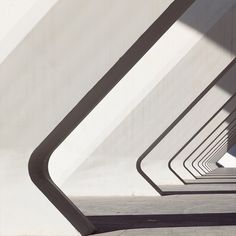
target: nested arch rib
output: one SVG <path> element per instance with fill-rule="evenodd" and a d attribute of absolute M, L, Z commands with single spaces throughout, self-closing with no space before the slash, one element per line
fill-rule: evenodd
<path fill-rule="evenodd" d="M 48 163 L 51 155 L 54 151 L 66 138 L 95 107 L 112 89 L 125 75 L 159 39 L 195 0 L 175 0 L 147 30 L 104 76 L 83 98 L 74 108 L 59 124 L 43 141 L 35 150 L 32 154 L 29 161 L 29 175 L 34 183 L 51 202 L 68 220 L 82 235 L 88 235 L 93 233 L 97 230 L 95 227 L 87 218 L 60 189 L 52 180 L 49 174 L 48 167 Z"/>

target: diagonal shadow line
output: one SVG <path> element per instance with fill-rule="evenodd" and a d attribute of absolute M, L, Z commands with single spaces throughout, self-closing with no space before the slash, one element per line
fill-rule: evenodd
<path fill-rule="evenodd" d="M 95 225 L 98 230 L 98 233 L 102 233 L 119 230 L 129 229 L 152 228 L 182 227 L 190 227 L 213 226 L 223 226 L 236 225 L 236 213 L 200 213 L 198 214 L 181 214 L 181 218 L 179 214 L 167 214 L 159 215 L 155 214 L 151 215 L 112 215 L 92 216 L 88 216 L 89 220 Z"/>
<path fill-rule="evenodd" d="M 216 113 L 201 127 L 184 145 L 169 161 L 168 164 L 168 166 L 172 173 L 176 175 L 176 176 L 181 182 L 185 184 L 186 183 L 182 177 L 181 179 L 181 176 L 175 171 L 171 165 L 171 164 L 173 161 L 187 146 L 206 126 L 218 115 L 220 111 L 222 111 L 227 104 L 231 102 L 230 101 L 234 98 L 236 94 L 235 94 L 219 109 L 218 109 Z"/>
<path fill-rule="evenodd" d="M 233 59 L 229 65 L 218 75 L 216 79 L 212 81 L 202 93 L 185 109 L 159 137 L 154 141 L 138 159 L 136 162 L 136 168 L 138 172 L 160 195 L 170 195 L 169 192 L 161 190 L 161 189 L 158 185 L 154 183 L 150 177 L 143 171 L 142 166 L 142 162 L 153 149 L 160 143 L 162 139 L 164 139 L 167 134 L 176 126 L 187 113 L 198 103 L 213 86 L 235 65 L 236 59 Z M 212 193 L 214 192 L 213 190 Z"/>

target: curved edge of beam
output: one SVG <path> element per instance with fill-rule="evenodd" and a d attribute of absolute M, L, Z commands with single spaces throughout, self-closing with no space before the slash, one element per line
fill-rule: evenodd
<path fill-rule="evenodd" d="M 191 166 L 200 176 L 201 174 L 198 169 L 195 168 L 194 163 L 200 158 L 201 158 L 200 161 L 212 150 L 210 149 L 202 158 L 201 155 L 218 139 L 218 138 L 223 132 L 227 130 L 230 125 L 235 121 L 236 121 L 236 118 L 233 118 L 229 125 L 221 131 L 218 136 L 213 139 L 200 153 L 196 158 L 195 156 L 195 159 L 191 162 Z M 210 135 L 210 136 L 209 135 L 205 141 L 204 139 L 204 143 L 213 133 L 214 135 L 215 132 L 222 124 L 223 123 L 229 118 L 231 117 L 231 116 L 234 112 L 231 114 L 222 122 L 217 127 Z M 185 162 L 186 168 L 189 172 L 193 174 L 190 170 L 189 167 L 187 167 L 186 163 L 187 159 L 188 161 L 189 159 L 196 150 L 194 150 L 194 152 L 193 152 L 186 158 Z M 199 177 L 195 176 L 196 179 Z M 201 143 L 200 147 L 202 145 Z M 199 147 L 200 146 L 196 147 L 199 148 Z M 235 96 L 234 94 L 233 96 Z"/>
<path fill-rule="evenodd" d="M 236 107 L 231 114 L 229 115 L 211 132 L 206 138 L 203 139 L 203 140 L 187 157 L 188 158 L 185 158 L 182 164 L 184 168 L 189 173 L 190 173 L 195 180 L 197 177 L 190 171 L 186 165 L 186 161 L 191 157 L 193 153 L 197 151 L 197 150 L 217 129 L 236 111 Z M 177 159 L 178 156 L 186 146 L 186 145 L 176 153 L 169 162 L 168 164 L 170 169 L 174 171 L 172 172 L 178 177 L 186 184 L 188 184 L 185 180 L 185 179 L 181 177 L 179 173 L 173 169 L 171 165 L 174 160 Z M 215 115 L 216 115 L 227 105 L 235 98 L 236 94 L 234 94 L 222 107 Z M 211 122 L 212 119 L 211 119 L 203 126 L 203 130 L 207 124 Z M 191 142 L 193 139 L 190 140 L 190 141 Z M 214 118 L 213 116 L 212 118 Z M 200 131 L 201 133 L 201 130 Z"/>
<path fill-rule="evenodd" d="M 174 156 L 170 159 L 168 163 L 168 167 L 171 171 L 183 184 L 187 184 L 183 178 L 181 178 L 180 174 L 178 174 L 176 170 L 172 167 L 172 163 L 176 158 L 187 146 L 188 145 L 193 141 L 196 136 L 200 134 L 209 123 L 215 118 L 226 105 L 232 100 L 235 95 L 233 95 L 230 99 L 223 104 L 215 113 L 197 132 L 182 146 Z"/>
<path fill-rule="evenodd" d="M 39 189 L 50 201 L 83 236 L 96 232 L 95 226 L 88 219 L 58 187 L 53 181 L 50 176 L 48 168 L 48 164 L 50 157 L 55 150 L 80 123 L 94 108 L 115 86 L 142 57 L 164 34 L 175 22 L 196 0 L 174 0 L 158 18 L 141 36 L 115 64 L 80 101 L 74 108 L 59 124 L 44 140 L 33 152 L 29 160 L 28 169 L 30 177 L 33 182 Z"/>
<path fill-rule="evenodd" d="M 147 149 L 137 160 L 136 163 L 136 168 L 138 172 L 159 194 L 163 195 L 169 195 L 176 194 L 173 192 L 163 191 L 159 188 L 157 184 L 155 184 L 152 180 L 145 172 L 142 168 L 142 163 L 143 161 L 148 155 L 161 141 L 161 140 L 165 138 L 168 134 L 182 119 L 205 95 L 225 74 L 226 73 L 235 65 L 236 61 L 236 59 L 233 59 L 228 65 L 204 90 L 204 91 L 200 93 L 198 97 L 177 117 L 168 127 Z M 211 193 L 215 193 L 213 190 Z M 189 194 L 187 193 L 182 193 L 185 194 Z"/>
<path fill-rule="evenodd" d="M 30 177 L 33 182 L 39 189 L 48 199 L 64 216 L 75 228 L 77 230 L 81 233 L 82 236 L 88 235 L 93 233 L 96 231 L 95 227 L 77 207 L 73 203 L 58 187 L 52 180 L 49 174 L 48 167 L 48 162 L 50 158 L 50 154 L 44 156 L 45 152 L 42 145 L 33 152 L 30 158 L 28 166 L 29 172 Z"/>

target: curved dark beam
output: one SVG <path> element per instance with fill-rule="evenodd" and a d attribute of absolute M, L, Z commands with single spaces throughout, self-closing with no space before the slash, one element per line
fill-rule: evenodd
<path fill-rule="evenodd" d="M 178 192 L 171 192 L 163 191 L 157 184 L 153 182 L 151 178 L 143 171 L 142 166 L 142 162 L 148 155 L 166 136 L 182 119 L 205 95 L 225 74 L 226 73 L 235 65 L 236 59 L 234 59 L 217 77 L 214 81 L 212 81 L 204 91 L 186 108 L 174 121 L 147 149 L 137 160 L 136 163 L 136 168 L 138 172 L 145 180 L 148 183 L 161 195 L 168 195 L 175 194 Z M 186 193 L 182 192 L 184 194 L 188 194 L 186 191 Z M 213 190 L 212 193 L 216 193 Z"/>
<path fill-rule="evenodd" d="M 233 179 L 236 179 L 236 177 L 235 173 L 233 174 L 231 174 L 230 169 L 232 168 L 221 168 L 219 169 L 224 169 L 224 173 L 220 174 L 219 173 L 215 173 L 219 168 L 217 167 L 215 168 L 210 170 L 206 175 L 207 176 L 211 176 L 212 178 L 210 179 L 215 179 L 215 178 L 219 179 L 219 176 L 223 177 L 225 177 L 221 179 L 226 179 L 231 180 L 231 184 Z M 230 146 L 234 145 L 236 139 L 234 137 L 234 140 L 229 142 L 226 142 L 221 145 L 216 152 L 216 156 L 218 154 L 220 155 L 217 157 L 219 160 L 224 153 L 225 151 L 225 148 L 228 148 L 229 144 Z M 230 177 L 232 178 L 229 178 Z"/>
<path fill-rule="evenodd" d="M 192 177 L 196 178 L 188 169 L 186 165 L 186 161 L 204 144 L 217 129 L 226 122 L 231 119 L 232 119 L 232 115 L 236 115 L 235 114 L 236 109 L 232 109 L 231 107 L 232 110 L 230 114 L 220 123 L 217 126 L 214 130 L 212 130 L 208 136 L 204 138 L 202 142 L 196 146 L 192 152 L 185 158 L 183 162 L 183 166 L 187 171 L 187 172 L 191 174 Z M 234 103 L 232 102 L 236 99 L 235 93 L 229 100 L 228 104 L 225 105 L 224 109 L 230 108 Z M 169 162 L 170 164 L 170 166 L 175 159 L 176 161 L 180 153 L 181 155 L 182 150 L 174 156 L 173 157 L 171 161 Z M 183 179 L 180 175 L 182 174 L 178 173 L 179 177 L 184 181 L 184 177 Z M 175 171 L 176 173 L 178 172 L 176 171 Z"/>
<path fill-rule="evenodd" d="M 152 183 L 154 186 L 154 188 L 159 190 L 159 193 L 162 193 L 163 196 L 167 195 L 180 194 L 219 194 L 229 194 L 236 193 L 236 190 L 214 190 L 196 191 L 165 191 L 162 189 L 157 185 L 153 182 Z M 224 181 L 226 182 L 218 180 L 220 181 L 215 183 L 214 184 L 235 184 L 235 182 L 231 180 L 226 180 Z M 207 182 L 209 183 L 199 183 L 199 185 L 202 184 L 213 184 L 212 182 Z"/>
<path fill-rule="evenodd" d="M 171 171 L 182 183 L 186 184 L 186 183 L 182 177 L 175 171 L 171 164 L 176 158 L 187 146 L 188 145 L 192 142 L 195 137 L 200 134 L 209 123 L 218 115 L 220 111 L 222 111 L 226 105 L 230 103 L 235 96 L 236 94 L 235 94 L 221 107 L 220 108 L 198 131 L 190 138 L 188 142 L 186 142 L 184 146 L 169 160 L 168 165 L 168 166 Z M 222 78 L 224 78 L 223 76 Z"/>
<path fill-rule="evenodd" d="M 209 151 L 199 160 L 197 161 L 196 159 L 196 164 L 195 166 L 193 165 L 196 170 L 198 166 L 199 167 L 198 171 L 200 170 L 204 172 L 204 174 L 203 174 L 199 172 L 201 176 L 206 174 L 210 171 L 207 169 L 205 169 L 205 167 L 202 163 L 217 151 L 218 147 L 222 145 L 223 142 L 223 144 L 228 141 L 227 140 L 228 134 L 225 134 Z"/>
<path fill-rule="evenodd" d="M 226 141 L 221 144 L 217 149 L 209 158 L 210 159 L 205 160 L 205 165 L 210 162 L 214 162 L 215 163 L 225 154 L 221 152 L 225 149 L 223 148 L 227 148 L 228 151 L 234 144 L 236 140 L 236 134 L 234 134 L 236 133 L 232 134 L 232 136 L 228 137 Z M 211 174 L 211 173 L 213 170 L 208 167 L 209 171 L 207 174 Z M 217 166 L 216 168 L 218 168 Z"/>
<path fill-rule="evenodd" d="M 204 172 L 204 174 L 207 174 L 207 168 L 206 170 L 203 168 L 205 167 L 200 164 L 201 163 L 208 158 L 213 154 L 214 154 L 215 150 L 217 150 L 218 146 L 222 144 L 225 140 L 227 140 L 229 133 L 227 133 L 216 142 L 205 155 L 201 158 L 201 154 L 195 161 L 195 164 L 193 161 L 192 165 L 195 169 L 195 170 L 199 171 L 200 170 Z M 198 173 L 202 176 L 203 174 L 200 172 Z M 197 169 L 198 166 L 201 169 Z M 234 127 L 236 126 L 235 124 Z M 219 138 L 218 136 L 217 139 Z M 199 159 L 200 158 L 202 159 Z M 197 160 L 198 159 L 200 160 Z"/>
<path fill-rule="evenodd" d="M 189 181 L 183 180 L 185 184 L 202 184 L 202 182 L 197 182 L 195 181 L 199 178 L 193 174 L 189 169 L 186 170 L 190 171 L 190 173 L 194 176 L 195 180 Z M 212 182 L 204 182 L 204 184 L 218 184 L 219 182 L 218 181 L 214 182 L 210 181 Z M 222 182 L 222 181 L 219 183 L 229 183 L 226 181 L 227 182 Z M 206 150 L 205 148 L 204 151 Z M 197 169 L 196 171 L 198 171 Z"/>
<path fill-rule="evenodd" d="M 191 165 L 194 170 L 201 175 L 201 173 L 195 168 L 194 163 L 194 162 L 198 160 L 205 151 L 217 140 L 219 136 L 225 132 L 225 131 L 229 129 L 229 126 L 235 122 L 236 120 L 236 118 L 234 118 L 230 124 L 223 130 L 220 132 L 218 136 L 213 139 L 207 146 L 207 147 L 204 148 L 204 150 L 202 150 L 198 156 L 191 162 Z M 191 156 L 188 156 L 184 163 L 187 170 L 196 178 L 198 178 L 195 174 L 194 175 L 188 167 L 187 168 L 186 162 L 195 152 L 196 150 L 189 155 Z M 207 151 L 210 152 L 210 151 L 211 150 Z"/>
<path fill-rule="evenodd" d="M 215 154 L 213 158 L 209 161 L 208 165 L 211 170 L 211 172 L 215 170 L 215 169 L 222 168 L 231 168 L 229 167 L 225 167 L 219 163 L 219 161 L 225 154 L 226 153 L 222 153 L 222 149 L 221 151 Z M 231 142 L 231 143 L 226 144 L 228 145 L 227 148 L 227 152 L 236 144 L 234 143 Z M 233 166 L 232 168 L 234 168 Z M 235 177 L 236 179 L 236 176 Z"/>
<path fill-rule="evenodd" d="M 189 156 L 184 160 L 183 165 L 188 172 L 196 179 L 197 179 L 197 175 L 196 177 L 195 174 L 191 172 L 191 171 L 186 164 L 186 163 L 191 156 L 192 158 L 192 156 L 206 141 L 217 131 L 219 127 L 229 119 L 232 115 L 233 114 L 234 114 L 236 110 L 234 110 L 232 114 L 231 114 L 216 127 L 216 129 L 214 129 L 200 144 L 192 151 L 194 152 L 191 152 Z M 227 128 L 223 130 L 224 132 Z M 203 151 L 204 151 L 207 149 L 205 148 Z"/>
<path fill-rule="evenodd" d="M 236 182 L 233 181 L 236 180 L 236 176 L 231 176 L 225 175 L 225 178 L 221 178 L 221 177 L 216 175 L 214 178 L 210 178 L 211 180 L 211 181 L 207 182 L 207 180 L 205 177 L 204 179 L 200 178 L 196 178 L 195 180 L 189 181 L 185 184 L 203 184 L 201 183 L 208 184 L 224 184 L 222 183 L 226 184 L 230 182 L 231 183 L 236 183 Z M 225 143 L 225 138 L 222 142 L 222 138 L 220 141 L 221 141 L 220 145 L 218 145 L 216 149 L 213 153 L 212 155 L 214 155 L 214 153 L 220 151 L 219 148 L 220 150 L 223 144 L 224 147 Z M 206 176 L 210 173 L 209 172 L 204 175 L 202 176 Z M 196 182 L 199 180 L 206 180 L 206 181 L 202 181 Z M 226 142 L 226 144 L 228 140 L 227 138 Z M 235 140 L 234 138 L 233 143 Z M 213 179 L 215 182 L 212 181 Z"/>
<path fill-rule="evenodd" d="M 153 182 L 153 184 L 157 186 L 154 186 L 160 189 L 163 196 L 170 195 L 174 195 L 181 194 L 179 195 L 190 194 L 232 194 L 236 193 L 236 188 L 234 187 L 233 186 L 235 186 L 233 181 L 226 181 L 225 184 L 228 185 L 226 184 L 230 185 L 230 188 L 232 188 L 233 187 L 233 189 L 227 189 L 227 190 L 222 189 L 212 190 L 204 189 L 206 190 L 193 190 L 195 191 L 189 190 L 184 190 L 184 188 L 181 190 L 165 190 L 161 189 L 161 187 L 157 185 Z M 219 184 L 223 186 L 222 183 L 224 182 L 220 182 L 216 184 L 220 185 Z M 205 183 L 200 183 L 199 185 L 201 184 L 206 185 Z"/>
<path fill-rule="evenodd" d="M 174 174 L 176 173 L 176 175 L 184 184 L 202 184 L 202 182 L 198 183 L 200 182 L 189 181 L 187 182 L 177 174 L 176 171 L 171 168 L 170 164 L 188 144 L 189 142 L 178 152 L 177 152 L 175 156 L 170 160 L 168 164 L 169 164 L 171 171 L 172 169 Z M 235 108 L 232 113 L 228 116 L 212 131 L 196 149 L 189 155 L 191 155 L 208 139 L 209 139 L 210 136 L 215 133 L 215 132 L 225 121 L 229 119 L 229 117 L 233 115 L 236 110 Z M 217 181 L 215 182 L 207 182 L 203 184 L 218 184 L 219 182 Z M 211 118 L 202 128 L 201 130 L 212 120 Z M 223 109 L 224 108 L 226 104 L 215 114 L 215 115 L 219 113 L 219 111 Z M 231 101 L 232 100 L 235 95 L 230 99 L 230 101 L 227 101 L 227 103 Z M 222 180 L 220 183 L 228 183 L 227 181 L 223 182 Z M 196 136 L 194 135 L 190 141 Z M 195 179 L 197 178 L 194 175 Z M 236 119 L 236 118 L 234 119 L 235 121 Z M 225 129 L 226 130 L 228 127 Z M 192 172 L 191 173 L 193 176 Z"/>
<path fill-rule="evenodd" d="M 233 119 L 235 115 L 236 109 L 234 109 L 231 114 L 226 117 L 210 134 L 193 150 L 187 157 L 183 162 L 183 165 L 184 167 L 188 172 L 189 173 L 196 179 L 197 177 L 194 173 L 193 174 L 189 168 L 188 169 L 187 162 L 192 156 L 206 141 L 219 129 L 221 125 L 226 122 L 231 123 L 235 120 Z M 235 98 L 235 95 L 234 96 Z"/>
<path fill-rule="evenodd" d="M 214 166 L 214 169 L 216 168 L 220 168 L 219 167 L 217 164 L 217 163 L 222 157 L 222 153 L 223 155 L 225 154 L 220 152 L 222 151 L 220 151 L 218 152 L 209 159 L 207 163 L 206 163 L 208 167 L 209 167 L 212 172 L 214 170 L 212 169 L 213 167 L 210 166 L 210 164 Z M 229 142 L 227 144 L 227 151 L 229 151 L 235 143 L 235 141 L 230 139 L 229 137 Z M 222 166 L 221 166 L 222 168 L 224 167 Z"/>
<path fill-rule="evenodd" d="M 81 122 L 94 108 L 113 88 L 126 74 L 143 56 L 161 37 L 175 22 L 187 9 L 196 0 L 175 0 L 163 13 L 132 46 L 102 78 L 79 102 L 74 108 L 42 142 L 34 151 L 31 156 L 28 164 L 29 174 L 34 183 L 52 203 L 82 235 L 87 235 L 95 232 L 96 230 L 94 226 L 72 202 L 65 195 L 52 180 L 49 174 L 48 168 L 48 164 L 50 157 L 55 150 L 66 138 Z"/>
<path fill-rule="evenodd" d="M 202 163 L 202 167 L 206 169 L 205 170 L 206 174 L 209 174 L 212 170 L 209 169 L 206 165 L 207 162 L 215 155 L 221 150 L 222 150 L 223 147 L 227 146 L 228 142 L 229 144 L 229 139 L 231 138 L 235 138 L 235 135 L 231 135 L 228 137 L 224 138 L 224 140 L 222 140 L 222 141 L 213 151 Z"/>
<path fill-rule="evenodd" d="M 203 157 L 201 157 L 202 153 L 192 162 L 193 169 L 194 167 L 196 171 L 198 171 L 199 174 L 202 175 L 199 171 L 194 165 L 195 161 L 197 164 L 196 164 L 204 173 L 205 174 L 207 174 L 206 170 L 204 170 L 200 164 L 200 162 L 202 162 L 210 156 L 208 155 L 212 155 L 212 151 L 214 154 L 214 150 L 217 149 L 218 146 L 221 145 L 222 141 L 226 141 L 224 140 L 227 139 L 230 134 L 231 136 L 233 131 L 234 132 L 236 126 L 235 122 L 232 122 L 224 131 L 219 134 L 220 135 L 216 137 L 205 150 L 208 149 L 213 143 L 214 145 L 210 149 Z M 214 144 L 214 143 L 219 137 L 221 134 L 228 130 L 230 131 L 222 137 Z M 232 126 L 229 130 L 229 126 L 231 126 L 232 124 Z"/>

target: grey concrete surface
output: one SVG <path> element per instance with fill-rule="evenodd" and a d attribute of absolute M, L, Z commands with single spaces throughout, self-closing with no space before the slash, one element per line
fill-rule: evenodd
<path fill-rule="evenodd" d="M 180 236 L 184 235 L 189 236 L 219 236 L 235 236 L 236 234 L 236 227 L 234 226 L 224 226 L 220 227 L 191 227 L 185 228 L 181 227 L 177 228 L 176 227 L 170 228 L 149 229 L 144 229 L 126 230 L 122 230 L 108 233 L 96 234 L 94 235 L 101 236 L 159 236 L 157 235 L 166 236 Z"/>
<path fill-rule="evenodd" d="M 236 168 L 217 168 L 219 169 L 214 170 L 209 173 L 209 175 L 232 175 L 236 176 Z"/>
<path fill-rule="evenodd" d="M 74 173 L 63 186 L 63 190 L 68 194 L 89 195 L 115 195 L 131 193 L 137 195 L 154 194 L 150 187 L 144 185 L 145 182 L 138 175 L 135 167 L 136 161 L 140 156 L 148 147 L 178 116 L 222 71 L 234 58 L 234 45 L 231 52 L 222 48 L 224 47 L 228 48 L 228 43 L 226 39 L 221 38 L 223 28 L 229 24 L 231 12 L 230 10 L 211 29 L 165 77 L 133 111 L 105 140 Z M 181 129 L 177 136 L 173 135 L 170 143 L 168 139 L 162 147 L 162 152 L 154 153 L 152 160 L 145 166 L 145 170 L 150 171 L 158 182 L 162 184 L 175 184 L 180 182 L 169 170 L 166 164 L 172 154 L 182 144 L 181 140 L 186 137 L 185 129 Z M 206 112 L 210 111 L 214 114 L 212 103 L 216 102 L 220 106 L 222 100 L 217 98 L 217 94 L 223 99 L 228 100 L 231 95 L 231 86 L 226 86 L 230 91 L 229 93 L 224 90 L 225 86 L 220 86 L 214 90 L 217 93 L 213 96 L 209 96 L 208 105 L 202 113 L 196 111 L 196 115 L 202 114 L 211 116 Z M 195 127 L 196 119 L 189 123 L 188 131 Z M 215 39 L 221 46 L 212 42 L 209 38 Z M 207 56 L 209 65 L 202 63 Z M 209 66 L 214 65 L 209 73 Z M 126 186 L 121 185 L 122 182 L 126 182 Z M 176 142 L 181 141 L 177 148 Z M 181 92 L 185 96 L 178 96 Z M 231 33 L 227 32 L 231 36 L 233 37 Z M 99 189 L 98 186 L 104 186 Z M 177 100 L 178 106 L 175 105 Z M 86 188 L 89 184 L 90 188 Z M 79 187 L 74 188 L 75 185 Z"/>
<path fill-rule="evenodd" d="M 230 143 L 235 141 L 235 127 L 234 129 L 230 129 L 228 133 L 228 131 L 222 133 L 222 135 L 219 135 L 215 141 L 208 147 L 204 153 L 204 155 L 200 155 L 193 163 L 193 164 L 198 171 L 203 174 L 209 171 L 207 165 L 206 165 L 215 155 L 219 154 L 219 159 L 226 153 L 228 148 L 226 147 L 231 144 Z M 200 166 L 201 168 L 198 167 Z"/>
<path fill-rule="evenodd" d="M 197 148 L 191 155 L 186 162 L 186 165 L 191 172 L 195 174 L 193 175 L 200 176 L 200 174 L 192 167 L 192 163 L 194 164 L 196 163 L 196 159 L 200 161 L 208 152 L 211 152 L 211 150 L 216 143 L 219 142 L 224 135 L 227 135 L 228 131 L 228 130 L 233 125 L 235 125 L 235 121 L 233 121 L 234 117 L 232 115 L 230 118 L 226 120 L 226 122 L 219 127 L 215 132 L 211 134 L 209 138 L 202 143 L 202 145 Z M 195 169 L 197 167 L 198 169 L 198 166 L 195 165 Z M 229 126 L 229 123 L 232 124 L 232 125 Z M 201 170 L 199 172 L 203 174 Z"/>
<path fill-rule="evenodd" d="M 207 193 L 209 191 L 236 191 L 236 184 L 230 183 L 228 184 L 213 184 L 215 185 L 210 184 L 206 184 L 190 185 L 159 185 L 160 188 L 164 191 L 170 191 L 174 193 L 174 192 L 178 192 L 179 195 L 182 192 L 186 192 L 196 193 L 200 191 Z"/>
<path fill-rule="evenodd" d="M 0 89 L 2 99 L 0 100 L 1 114 L 0 122 L 1 126 L 1 167 L 0 171 L 1 189 L 0 201 L 1 205 L 1 234 L 7 236 L 28 234 L 55 235 L 72 235 L 76 234 L 73 228 L 33 186 L 27 174 L 27 161 L 32 151 L 39 143 L 118 59 L 155 19 L 165 7 L 159 9 L 158 1 L 150 0 L 148 5 L 143 1 L 112 1 L 108 0 L 100 1 L 72 1 L 61 1 L 53 9 L 25 39 L 0 67 L 1 85 Z M 203 33 L 209 32 L 199 40 L 193 46 L 183 57 L 174 68 L 169 68 L 170 72 L 147 97 L 108 138 L 101 146 L 82 167 L 82 188 L 69 179 L 74 192 L 102 194 L 115 195 L 121 193 L 127 195 L 144 193 L 148 195 L 154 194 L 142 179 L 138 177 L 135 168 L 135 161 L 142 152 L 186 107 L 203 89 L 207 87 L 234 58 L 234 36 L 230 27 L 224 27 L 232 22 L 234 14 L 226 14 L 222 21 L 217 22 L 226 12 L 234 1 L 216 2 L 222 6 L 212 11 L 211 1 L 200 1 L 194 19 L 195 23 L 204 28 Z M 223 198 L 214 201 L 219 204 L 209 209 L 210 200 L 189 200 L 189 213 L 195 212 L 196 202 L 203 207 L 197 211 L 209 210 L 216 211 L 223 205 L 228 211 L 236 210 L 232 207 L 234 199 Z M 183 212 L 186 207 L 187 198 L 179 199 L 179 207 L 175 198 L 160 198 L 159 206 L 170 205 L 169 212 Z M 151 199 L 144 199 L 137 203 L 133 204 L 133 208 L 148 214 L 155 209 Z M 121 209 L 127 202 L 126 198 L 117 205 L 112 202 L 110 206 L 103 202 L 102 206 L 107 205 L 109 211 L 112 205 Z M 141 205 L 150 201 L 149 209 Z M 164 182 L 169 173 L 164 174 L 161 178 Z M 178 81 L 177 74 L 182 78 Z M 100 212 L 99 205 L 95 208 Z M 184 93 L 184 98 L 178 95 Z M 111 176 L 116 178 L 114 183 Z M 231 184 L 224 187 L 231 188 Z M 163 203 L 163 199 L 170 200 Z M 135 11 L 132 10 L 135 2 Z M 163 208 L 163 212 L 169 211 Z M 86 202 L 91 206 L 91 202 Z"/>
<path fill-rule="evenodd" d="M 230 100 L 224 108 L 220 110 L 218 114 L 211 120 L 205 126 L 190 142 L 186 147 L 180 151 L 172 162 L 171 165 L 177 173 L 179 175 L 184 179 L 193 179 L 193 177 L 187 170 L 183 164 L 184 163 L 186 159 L 190 158 L 191 155 L 198 150 L 199 147 L 208 140 L 212 140 L 216 137 L 212 134 L 221 127 L 222 127 L 221 131 L 227 128 L 228 126 L 236 116 L 235 107 L 236 97 L 234 97 L 234 98 Z M 188 166 L 192 169 L 191 163 L 186 161 Z M 193 170 L 193 174 L 197 171 Z M 198 153 L 200 153 L 199 150 Z M 230 116 L 229 114 L 230 111 Z"/>
<path fill-rule="evenodd" d="M 223 183 L 225 184 L 228 183 L 226 184 L 231 183 L 235 183 L 236 185 L 236 177 L 234 178 L 226 178 L 228 177 L 224 178 L 225 179 L 215 177 L 214 179 L 200 179 L 190 180 L 186 180 L 184 181 L 188 184 L 205 183 L 216 184 Z"/>
<path fill-rule="evenodd" d="M 131 215 L 153 215 L 158 214 L 162 215 L 171 214 L 186 214 L 184 215 L 193 214 L 216 213 L 234 213 L 236 210 L 236 195 L 194 195 L 192 196 L 177 196 L 155 197 L 124 197 L 106 198 L 102 197 L 100 198 L 96 197 L 92 198 L 91 197 L 81 198 L 72 197 L 72 199 L 82 210 L 86 215 L 95 216 L 109 216 L 116 215 L 120 216 Z M 198 236 L 203 235 L 217 235 L 221 236 L 228 235 L 236 235 L 236 226 L 227 226 L 183 227 L 171 227 L 157 228 L 153 224 L 152 228 L 148 228 L 117 230 L 96 235 L 113 236 L 128 235 L 133 236 L 140 235 L 144 236 L 163 235 L 194 235 Z M 213 197 L 214 201 L 211 201 Z M 181 215 L 179 217 L 181 220 Z"/>
<path fill-rule="evenodd" d="M 143 215 L 148 214 L 181 214 L 214 213 L 232 213 L 236 212 L 236 194 L 229 194 L 225 195 L 223 194 L 203 195 L 197 194 L 195 195 L 180 195 L 160 197 L 92 197 L 70 197 L 75 204 L 79 206 L 82 211 L 87 215 L 135 215 L 139 214 Z"/>
<path fill-rule="evenodd" d="M 94 1 L 72 0 L 60 0 L 13 51 L 0 66 L 0 108 L 1 112 L 0 121 L 0 154 L 1 158 L 0 171 L 0 183 L 1 187 L 0 202 L 0 236 L 19 235 L 72 235 L 76 233 L 74 229 L 68 222 L 42 194 L 36 188 L 30 180 L 28 173 L 28 162 L 30 155 L 35 148 L 89 90 L 153 22 L 163 11 L 171 1 L 162 1 L 150 0 L 148 5 L 145 1 L 114 1 L 106 0 Z M 135 12 L 131 10 L 135 3 Z"/>

